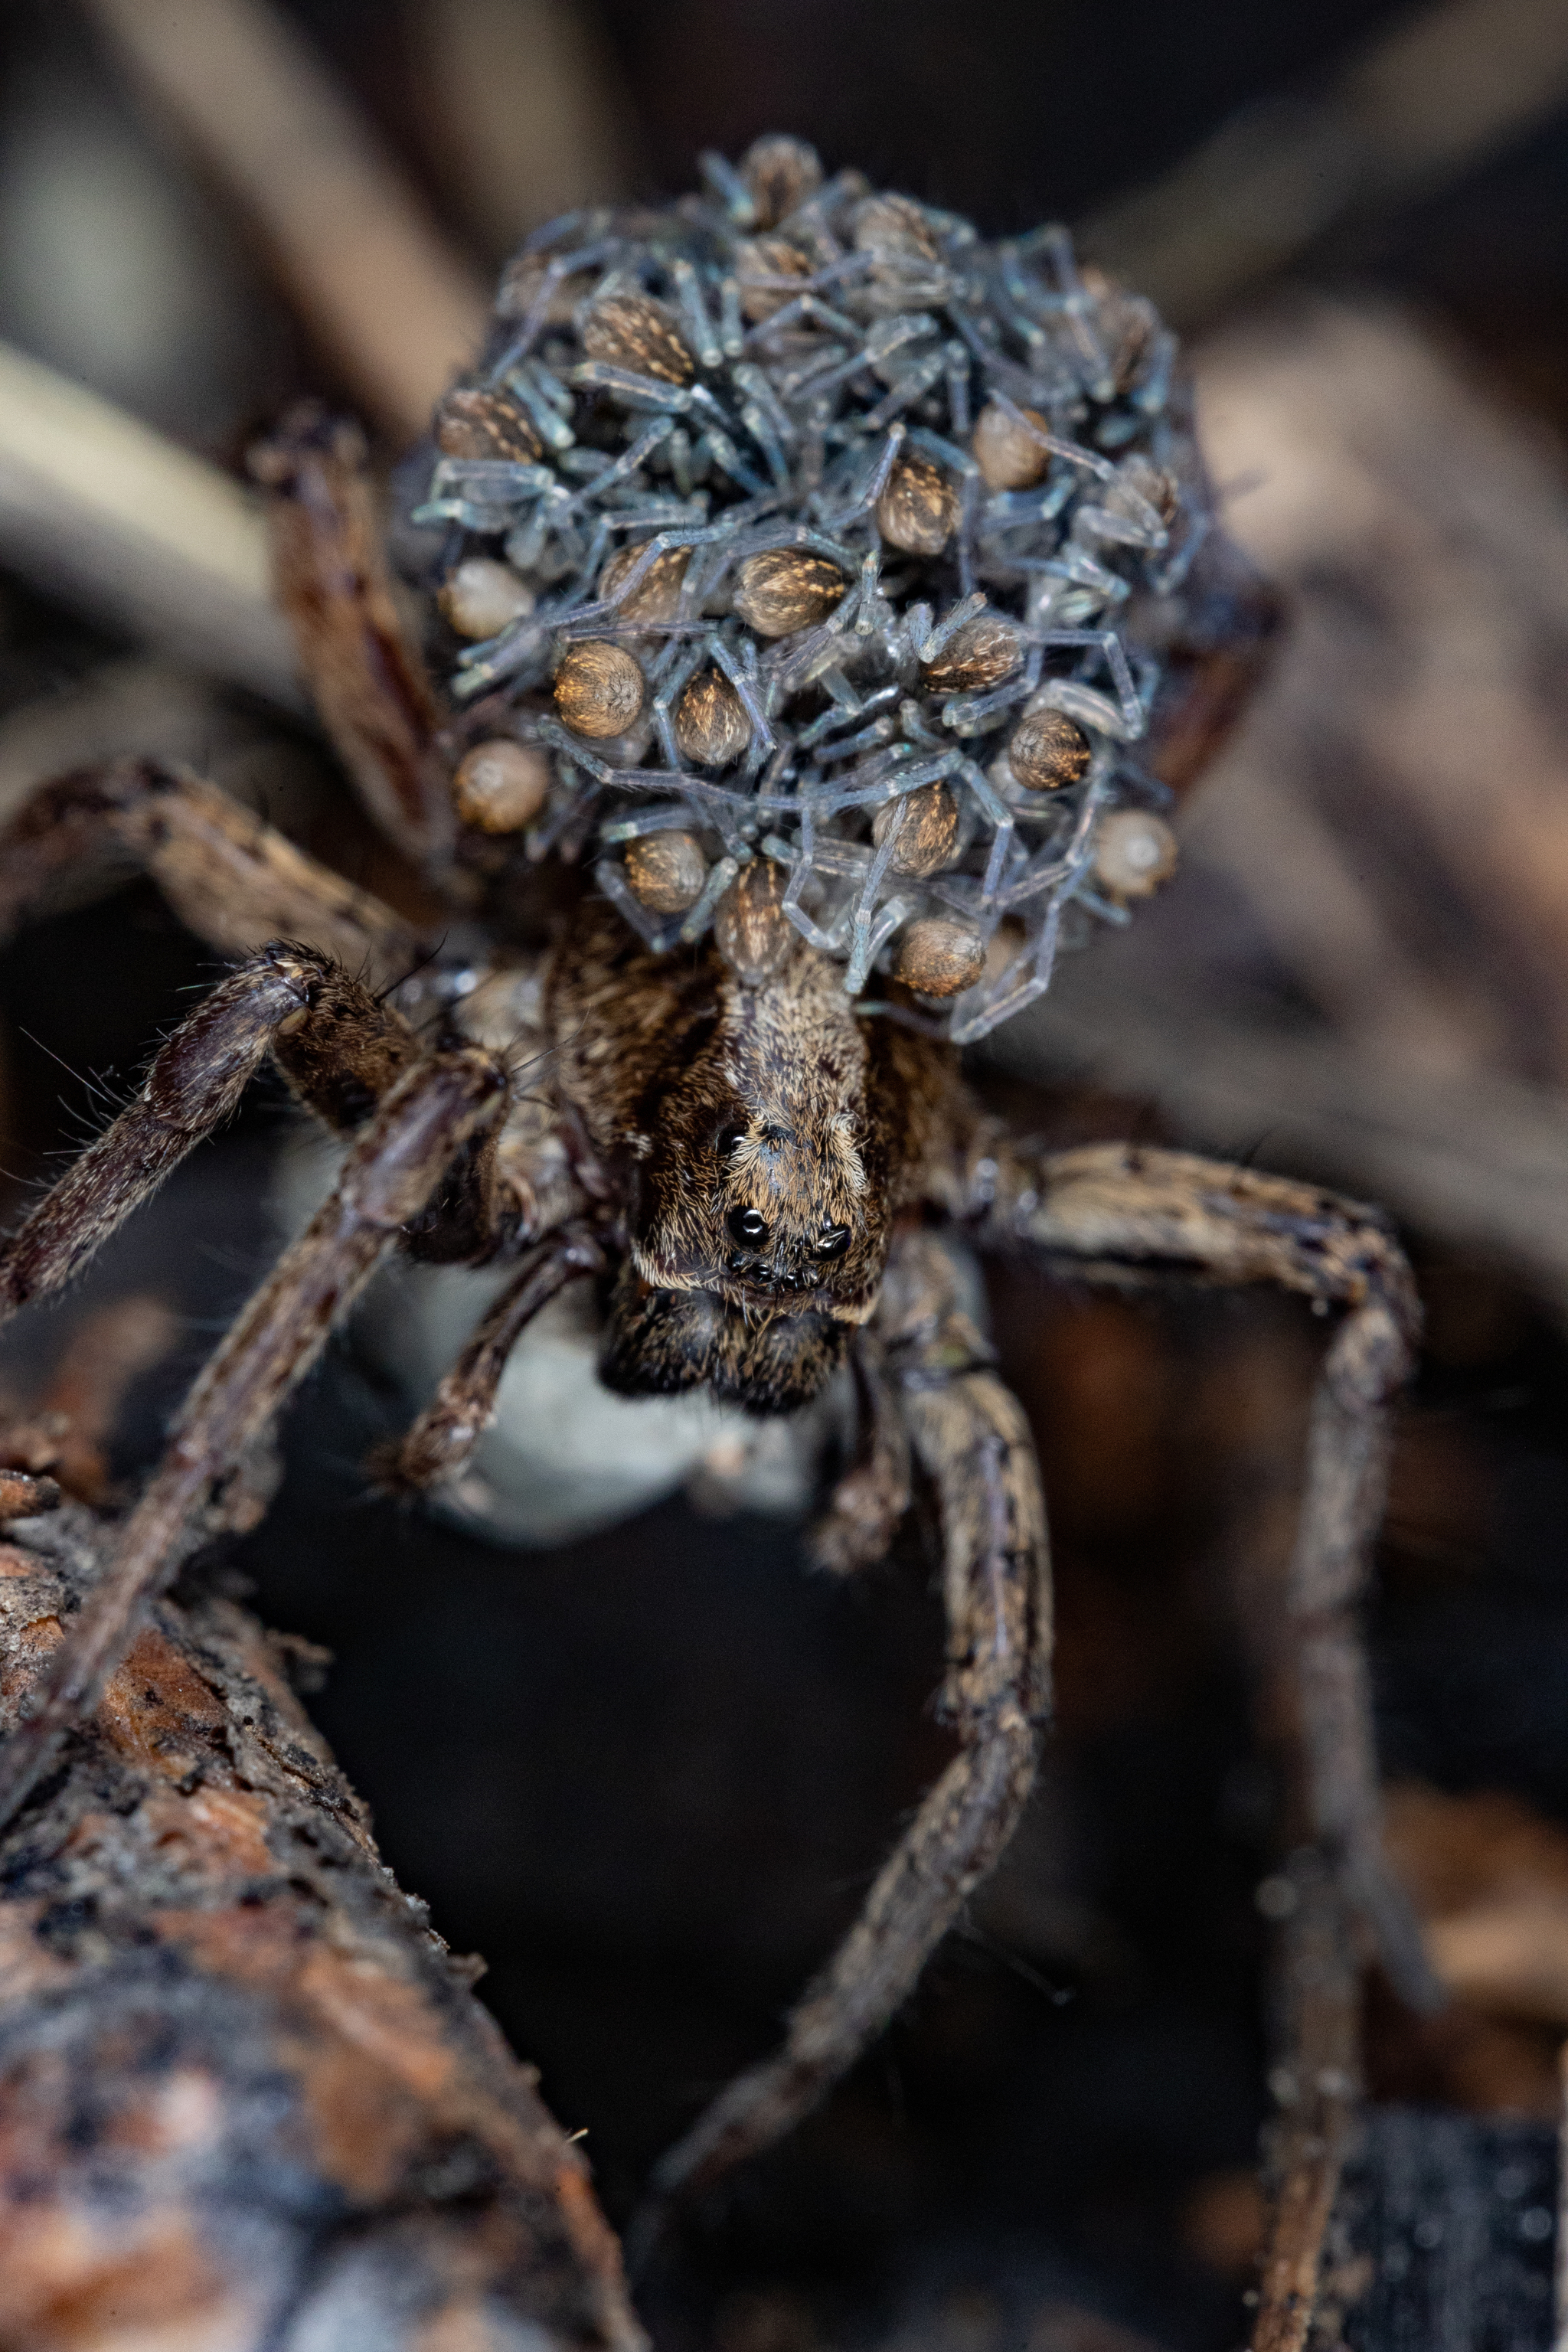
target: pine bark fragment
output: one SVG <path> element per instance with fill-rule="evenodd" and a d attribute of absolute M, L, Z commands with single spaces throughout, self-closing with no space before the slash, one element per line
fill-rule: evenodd
<path fill-rule="evenodd" d="M 459 2352 L 637 2352 L 642 2339 L 625 2296 L 617 2244 L 598 2211 L 585 2165 L 470 1991 L 473 1971 L 450 1955 L 379 1859 L 365 1812 L 288 1687 L 289 1648 L 227 1599 L 160 1601 L 98 1711 L 0 1843 L 0 2352 L 204 2347 L 289 2352 L 322 2346 Z M 8 1731 L 103 1559 L 106 1522 L 71 1504 L 0 1540 L 0 1732 Z"/>

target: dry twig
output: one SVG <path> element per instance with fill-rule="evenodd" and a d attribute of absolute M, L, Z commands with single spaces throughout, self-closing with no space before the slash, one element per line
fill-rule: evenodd
<path fill-rule="evenodd" d="M 1167 315 L 1182 323 L 1210 314 L 1258 279 L 1290 265 L 1313 240 L 1342 223 L 1407 205 L 1524 137 L 1568 99 L 1568 19 L 1552 0 L 1444 0 L 1367 45 L 1314 97 L 1284 96 L 1247 108 L 1157 183 L 1117 200 L 1080 227 L 1081 239 L 1092 257 L 1149 291 Z"/>
<path fill-rule="evenodd" d="M 471 1971 L 453 1960 L 378 1859 L 365 1816 L 286 1685 L 289 1650 L 228 1601 L 160 1603 L 93 1719 L 0 1849 L 0 2340 L 2 2352 L 64 2352 L 85 2342 L 288 2347 L 330 2343 L 500 2352 L 530 2342 L 630 2352 L 640 2341 L 584 2167 L 470 1993 Z M 102 1523 L 72 1505 L 0 1546 L 0 1708 L 7 1730 L 102 1560 Z"/>
<path fill-rule="evenodd" d="M 425 430 L 434 402 L 482 341 L 489 302 L 464 259 L 449 247 L 300 37 L 261 0 L 90 0 L 94 11 L 124 54 L 134 74 L 235 196 L 262 234 L 301 316 L 332 353 L 364 406 L 395 439 L 411 441 Z"/>
<path fill-rule="evenodd" d="M 258 505 L 240 485 L 99 397 L 9 346 L 0 345 L 0 554 L 42 586 L 192 663 L 289 706 L 300 702 L 292 648 L 271 598 L 267 537 Z"/>

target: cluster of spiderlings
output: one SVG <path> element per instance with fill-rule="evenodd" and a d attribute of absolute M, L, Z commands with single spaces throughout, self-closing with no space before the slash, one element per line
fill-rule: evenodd
<path fill-rule="evenodd" d="M 1067 920 L 1118 919 L 1174 862 L 1159 786 L 1134 761 L 1159 677 L 1148 623 L 1177 591 L 1211 518 L 1187 415 L 1171 383 L 1175 343 L 1150 305 L 1079 268 L 1061 228 L 988 246 L 968 223 L 842 173 L 827 181 L 809 147 L 770 138 L 733 166 L 705 158 L 706 193 L 663 211 L 574 214 L 532 236 L 503 276 L 487 362 L 444 403 L 421 524 L 446 523 L 441 606 L 461 637 L 451 691 L 500 717 L 458 771 L 458 810 L 473 825 L 526 833 L 528 856 L 596 854 L 596 881 L 656 950 L 693 940 L 745 900 L 754 961 L 759 921 L 784 919 L 845 966 L 845 986 L 869 1009 L 887 973 L 958 1042 L 980 1036 L 1046 989 Z"/>

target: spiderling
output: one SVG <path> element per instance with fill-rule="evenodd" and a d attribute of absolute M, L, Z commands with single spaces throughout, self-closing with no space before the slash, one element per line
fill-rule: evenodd
<path fill-rule="evenodd" d="M 706 156 L 703 193 L 664 209 L 576 212 L 534 233 L 503 273 L 486 358 L 438 412 L 434 467 L 412 521 L 447 527 L 434 569 L 449 630 L 450 694 L 494 729 L 468 757 L 495 783 L 459 812 L 488 833 L 521 832 L 528 857 L 589 855 L 598 886 L 656 951 L 735 930 L 786 922 L 837 961 L 859 1011 L 875 1011 L 889 981 L 914 992 L 917 1018 L 960 1044 L 982 1036 L 1047 989 L 1058 950 L 1152 889 L 1174 864 L 1165 786 L 1139 764 L 1184 584 L 1214 517 L 1172 336 L 1150 304 L 1079 265 L 1061 227 L 988 245 L 966 221 L 822 165 L 801 142 L 767 138 L 736 167 Z"/>

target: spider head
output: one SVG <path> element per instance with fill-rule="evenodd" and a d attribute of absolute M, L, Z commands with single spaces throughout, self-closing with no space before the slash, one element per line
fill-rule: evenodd
<path fill-rule="evenodd" d="M 784 1411 L 816 1392 L 841 1356 L 849 1332 L 873 1311 L 889 1244 L 887 1150 L 869 1099 L 867 1045 L 826 961 L 803 950 L 781 982 L 755 990 L 727 982 L 720 1001 L 671 1054 L 663 1083 L 647 1099 L 634 1144 L 626 1284 L 617 1295 L 605 1378 L 632 1391 L 709 1384 L 720 1394 L 764 1412 Z"/>
<path fill-rule="evenodd" d="M 762 1307 L 812 1303 L 840 1319 L 861 1320 L 879 1278 L 886 1245 L 879 1202 L 871 1193 L 858 1139 L 860 1123 L 854 1109 L 843 1105 L 810 1120 L 789 1120 L 778 1105 L 736 1103 L 737 1116 L 721 1124 L 701 1160 L 706 1162 L 710 1231 L 705 1238 L 716 1286 L 742 1305 Z"/>

